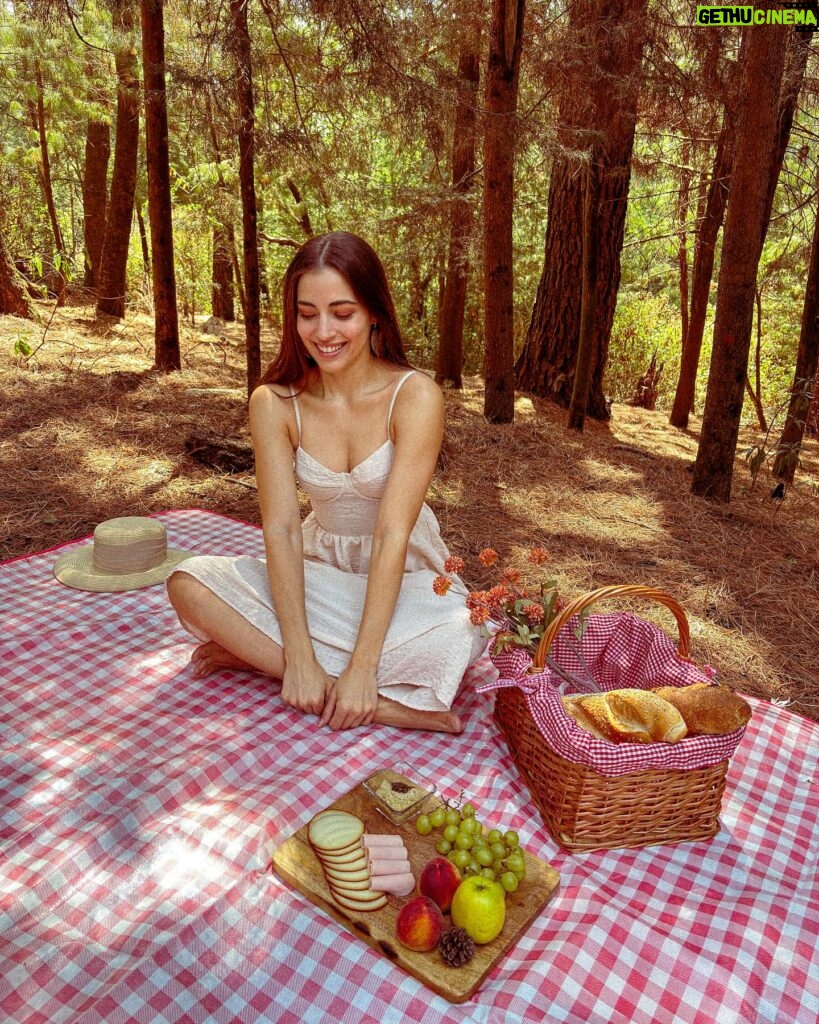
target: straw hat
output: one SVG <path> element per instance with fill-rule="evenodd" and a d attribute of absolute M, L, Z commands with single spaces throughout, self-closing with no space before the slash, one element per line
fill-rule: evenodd
<path fill-rule="evenodd" d="M 100 593 L 130 591 L 163 582 L 172 569 L 194 553 L 168 549 L 166 528 L 160 521 L 145 517 L 119 517 L 100 523 L 94 530 L 93 544 L 69 551 L 56 560 L 53 571 L 58 581 L 72 588 Z"/>

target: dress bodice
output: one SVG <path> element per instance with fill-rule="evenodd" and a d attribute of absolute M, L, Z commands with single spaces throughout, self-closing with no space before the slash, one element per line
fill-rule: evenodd
<path fill-rule="evenodd" d="M 334 534 L 356 536 L 373 533 L 381 499 L 384 493 L 393 461 L 394 445 L 389 439 L 349 472 L 338 472 L 330 470 L 299 446 L 295 456 L 295 469 L 298 480 L 310 499 L 314 515 L 321 527 Z"/>
<path fill-rule="evenodd" d="M 387 418 L 387 439 L 349 472 L 338 472 L 329 469 L 301 447 L 301 419 L 297 397 L 293 394 L 299 437 L 294 463 L 297 479 L 310 500 L 312 509 L 302 525 L 305 558 L 335 565 L 349 572 L 365 575 L 369 570 L 373 534 L 381 502 L 393 464 L 395 446 L 389 436 L 389 424 L 396 396 L 404 382 L 414 371 L 410 371 L 399 379 L 393 394 Z M 411 534 L 407 551 L 406 571 L 429 569 L 439 573 L 449 553 L 441 537 L 436 518 L 429 506 L 424 504 Z"/>

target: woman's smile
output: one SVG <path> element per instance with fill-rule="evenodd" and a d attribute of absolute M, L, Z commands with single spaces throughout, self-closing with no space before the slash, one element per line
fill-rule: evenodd
<path fill-rule="evenodd" d="M 297 295 L 297 327 L 299 335 L 308 352 L 320 366 L 353 361 L 363 354 L 369 357 L 370 315 L 359 301 L 342 275 L 329 267 L 305 273 L 299 281 Z"/>

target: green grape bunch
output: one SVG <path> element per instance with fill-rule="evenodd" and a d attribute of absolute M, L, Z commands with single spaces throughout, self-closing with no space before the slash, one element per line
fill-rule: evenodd
<path fill-rule="evenodd" d="M 495 828 L 485 831 L 484 826 L 476 816 L 476 807 L 467 801 L 460 809 L 453 806 L 440 805 L 430 812 L 419 815 L 416 820 L 416 832 L 424 837 L 441 830 L 440 837 L 436 839 L 435 850 L 442 856 L 446 856 L 459 870 L 462 876 L 479 875 L 493 881 L 498 881 L 507 894 L 517 890 L 526 873 L 524 853 L 520 846 L 518 832 Z"/>

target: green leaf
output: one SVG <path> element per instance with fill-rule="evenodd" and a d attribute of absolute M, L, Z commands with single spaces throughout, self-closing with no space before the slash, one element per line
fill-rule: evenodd
<path fill-rule="evenodd" d="M 26 340 L 19 336 L 15 341 L 13 351 L 16 356 L 29 357 L 32 353 L 33 350 Z"/>

